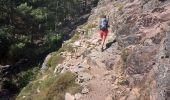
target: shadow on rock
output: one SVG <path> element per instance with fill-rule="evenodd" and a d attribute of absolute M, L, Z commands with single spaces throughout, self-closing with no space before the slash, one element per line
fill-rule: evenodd
<path fill-rule="evenodd" d="M 112 44 L 116 42 L 116 39 L 114 39 L 114 40 L 106 44 L 106 48 L 103 50 L 106 50 L 112 46 Z"/>

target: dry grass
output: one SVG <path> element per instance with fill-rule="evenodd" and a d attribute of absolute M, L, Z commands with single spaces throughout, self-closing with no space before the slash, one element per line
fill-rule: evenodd
<path fill-rule="evenodd" d="M 65 72 L 65 73 L 57 75 L 57 76 L 48 77 L 44 80 L 43 81 L 37 80 L 28 84 L 21 92 L 16 99 L 17 100 L 64 100 L 65 93 L 68 92 L 74 94 L 80 91 L 80 86 L 75 83 L 76 75 L 70 72 Z"/>
<path fill-rule="evenodd" d="M 54 68 L 55 67 L 59 64 L 61 64 L 64 60 L 64 58 L 57 53 L 55 52 L 52 56 L 47 63 L 47 66 Z"/>
<path fill-rule="evenodd" d="M 124 62 L 128 61 L 127 60 L 127 58 L 129 54 L 129 50 L 127 48 L 123 48 L 121 51 L 121 57 Z"/>
<path fill-rule="evenodd" d="M 119 10 L 118 11 L 122 12 L 124 7 L 124 4 L 120 3 L 115 3 L 114 6 L 115 7 Z"/>
<path fill-rule="evenodd" d="M 71 92 L 69 93 L 75 94 L 80 89 L 78 85 L 75 83 L 76 75 L 70 72 L 66 72 L 66 73 L 59 75 L 59 76 L 54 83 L 50 86 L 48 91 L 47 94 L 47 98 L 45 99 L 50 100 L 64 100 L 64 97 L 66 92 Z"/>

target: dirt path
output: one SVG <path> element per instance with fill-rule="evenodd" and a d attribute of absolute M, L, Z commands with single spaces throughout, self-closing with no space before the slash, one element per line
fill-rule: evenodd
<path fill-rule="evenodd" d="M 114 52 L 114 49 L 113 51 L 115 45 L 114 42 L 115 37 L 113 33 L 109 33 L 109 34 L 106 40 L 105 47 L 104 46 L 105 50 L 106 51 L 102 52 L 100 50 L 100 45 L 96 46 L 91 52 L 88 56 L 90 59 L 91 64 L 91 68 L 88 73 L 90 73 L 92 76 L 94 78 L 86 83 L 86 87 L 89 89 L 89 93 L 82 95 L 84 96 L 80 99 L 83 100 L 104 100 L 108 97 L 110 97 L 111 98 L 114 93 L 112 85 L 113 84 L 111 80 L 112 80 L 111 74 L 108 72 L 112 72 L 108 70 L 107 69 L 105 61 L 107 58 L 108 60 L 114 58 L 114 56 L 112 52 Z M 92 40 L 99 39 L 99 34 L 93 34 L 92 39 Z"/>

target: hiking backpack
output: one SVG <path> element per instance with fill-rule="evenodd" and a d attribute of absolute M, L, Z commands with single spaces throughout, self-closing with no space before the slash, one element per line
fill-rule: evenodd
<path fill-rule="evenodd" d="M 100 29 L 103 30 L 107 29 L 108 27 L 108 22 L 106 18 L 102 18 L 100 22 Z"/>

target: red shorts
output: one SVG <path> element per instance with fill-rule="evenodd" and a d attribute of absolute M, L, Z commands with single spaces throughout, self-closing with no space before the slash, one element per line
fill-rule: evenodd
<path fill-rule="evenodd" d="M 108 32 L 107 28 L 106 30 L 100 30 L 100 37 L 103 38 L 103 36 L 107 36 Z"/>

